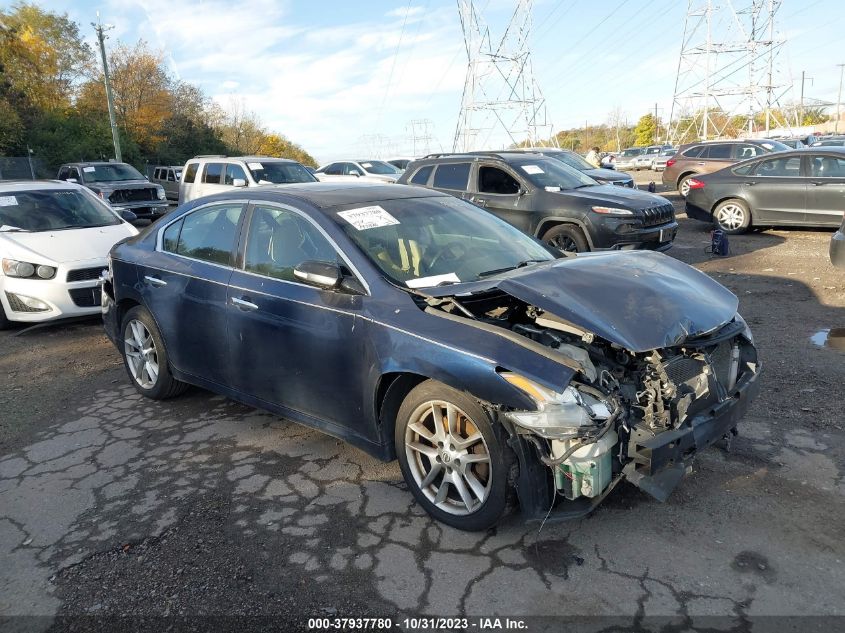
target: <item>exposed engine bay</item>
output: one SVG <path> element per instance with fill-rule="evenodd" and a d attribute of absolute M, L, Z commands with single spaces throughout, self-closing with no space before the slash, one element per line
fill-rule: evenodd
<path fill-rule="evenodd" d="M 690 337 L 676 346 L 636 353 L 599 337 L 581 327 L 497 289 L 468 296 L 426 298 L 426 312 L 467 319 L 490 331 L 489 325 L 504 330 L 511 339 L 514 333 L 559 355 L 561 363 L 577 372 L 561 393 L 550 391 L 520 376 L 501 374 L 505 379 L 533 396 L 538 405 L 538 412 L 502 411 L 500 416 L 512 422 L 515 432 L 530 443 L 539 459 L 550 471 L 556 493 L 568 500 L 599 500 L 623 477 L 663 501 L 681 479 L 695 451 L 734 431 L 739 414 L 716 414 L 729 407 L 739 385 L 758 372 L 757 354 L 746 325 L 739 315 L 705 335 Z M 708 427 L 709 419 L 719 419 Z"/>

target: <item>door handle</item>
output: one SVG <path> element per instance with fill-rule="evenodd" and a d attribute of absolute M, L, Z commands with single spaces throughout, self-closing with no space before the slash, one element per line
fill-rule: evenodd
<path fill-rule="evenodd" d="M 482 207 L 486 206 L 487 202 L 487 200 L 480 198 L 470 197 L 470 201 L 477 205 Z"/>
<path fill-rule="evenodd" d="M 757 184 L 757 182 L 755 181 L 751 181 L 747 182 L 742 183 L 747 186 L 752 186 Z"/>
<path fill-rule="evenodd" d="M 826 184 L 828 184 L 824 181 L 811 181 L 811 184 L 815 186 L 822 186 Z"/>
<path fill-rule="evenodd" d="M 150 285 L 155 287 L 159 287 L 166 286 L 167 282 L 157 277 L 148 275 L 144 277 L 144 280 Z"/>
<path fill-rule="evenodd" d="M 258 305 L 244 299 L 232 297 L 230 302 L 235 306 L 242 310 L 247 311 L 253 311 L 258 309 Z"/>
<path fill-rule="evenodd" d="M 696 164 L 702 166 L 707 164 L 704 162 L 697 162 Z"/>

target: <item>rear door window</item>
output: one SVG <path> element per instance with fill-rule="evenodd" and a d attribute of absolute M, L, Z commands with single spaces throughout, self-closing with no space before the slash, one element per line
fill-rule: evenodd
<path fill-rule="evenodd" d="M 732 156 L 732 146 L 729 144 L 713 144 L 706 147 L 705 151 L 701 154 L 700 158 L 706 158 L 716 160 L 729 160 Z"/>
<path fill-rule="evenodd" d="M 228 266 L 231 265 L 231 260 L 238 232 L 238 227 L 243 207 L 242 203 L 225 203 L 204 208 L 191 213 L 184 218 L 175 252 L 186 257 Z M 170 237 L 165 235 L 165 241 Z"/>
<path fill-rule="evenodd" d="M 463 163 L 457 163 L 441 164 L 437 166 L 434 177 L 433 187 L 447 189 L 465 191 L 467 190 L 471 163 L 467 162 Z"/>
<path fill-rule="evenodd" d="M 682 156 L 689 158 L 695 158 L 700 157 L 702 152 L 706 148 L 703 146 L 695 146 L 688 149 L 683 152 Z"/>
<path fill-rule="evenodd" d="M 203 182 L 207 184 L 222 184 L 223 164 L 219 163 L 207 163 L 203 175 Z"/>
<path fill-rule="evenodd" d="M 188 183 L 194 183 L 195 179 L 198 169 L 198 163 L 189 163 L 183 177 L 183 182 Z"/>
<path fill-rule="evenodd" d="M 796 156 L 790 157 L 781 157 L 765 160 L 758 163 L 753 175 L 757 176 L 778 177 L 800 177 L 800 158 Z"/>
<path fill-rule="evenodd" d="M 343 171 L 343 165 L 340 163 L 333 163 L 326 167 L 322 172 L 328 175 L 342 175 Z"/>
<path fill-rule="evenodd" d="M 422 167 L 417 170 L 411 179 L 410 182 L 414 184 L 422 185 L 426 185 L 433 170 L 434 166 L 432 165 L 428 165 Z"/>

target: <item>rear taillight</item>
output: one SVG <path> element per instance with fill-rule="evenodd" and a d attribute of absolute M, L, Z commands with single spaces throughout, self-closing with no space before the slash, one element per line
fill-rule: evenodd
<path fill-rule="evenodd" d="M 668 161 L 667 159 L 666 166 L 667 168 L 672 166 L 676 163 L 676 159 L 672 158 L 671 157 Z"/>
<path fill-rule="evenodd" d="M 705 187 L 705 183 L 699 180 L 692 178 L 690 178 L 687 182 L 690 190 L 696 189 L 700 189 Z"/>

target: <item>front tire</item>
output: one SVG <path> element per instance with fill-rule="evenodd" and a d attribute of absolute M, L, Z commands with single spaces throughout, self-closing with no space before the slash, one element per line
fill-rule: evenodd
<path fill-rule="evenodd" d="M 743 201 L 738 199 L 729 199 L 718 204 L 713 211 L 713 220 L 717 227 L 729 234 L 741 234 L 747 231 L 751 223 L 751 214 L 747 204 Z"/>
<path fill-rule="evenodd" d="M 188 385 L 175 379 L 172 375 L 163 340 L 154 319 L 147 309 L 141 306 L 135 306 L 126 313 L 121 326 L 123 345 L 121 350 L 126 370 L 135 389 L 144 396 L 154 400 L 161 400 L 173 397 L 184 392 Z"/>
<path fill-rule="evenodd" d="M 418 503 L 435 519 L 460 530 L 477 531 L 488 529 L 500 519 L 509 506 L 514 493 L 508 482 L 508 473 L 515 458 L 494 429 L 486 412 L 474 399 L 440 382 L 427 380 L 413 389 L 405 399 L 397 415 L 394 440 L 402 474 Z"/>
<path fill-rule="evenodd" d="M 549 245 L 562 251 L 576 253 L 589 251 L 590 247 L 584 234 L 579 227 L 573 225 L 561 224 L 550 229 L 543 235 L 542 240 Z"/>

